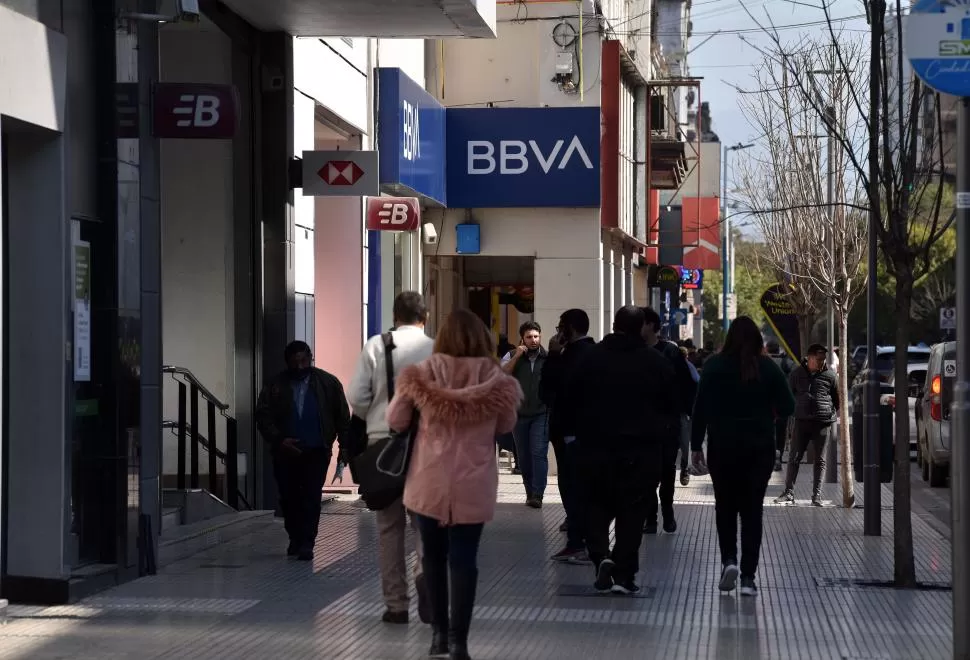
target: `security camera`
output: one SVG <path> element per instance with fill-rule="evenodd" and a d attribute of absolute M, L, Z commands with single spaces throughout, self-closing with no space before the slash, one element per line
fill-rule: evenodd
<path fill-rule="evenodd" d="M 177 17 L 179 21 L 198 23 L 201 19 L 201 13 L 199 5 L 199 0 L 176 0 L 176 5 Z"/>
<path fill-rule="evenodd" d="M 439 239 L 436 229 L 433 223 L 425 223 L 422 228 L 425 243 L 429 245 L 437 244 Z"/>

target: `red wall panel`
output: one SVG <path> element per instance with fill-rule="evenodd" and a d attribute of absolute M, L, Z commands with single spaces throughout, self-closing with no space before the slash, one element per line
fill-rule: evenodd
<path fill-rule="evenodd" d="M 695 268 L 719 270 L 721 266 L 720 257 L 720 231 L 721 227 L 718 198 L 714 196 L 700 198 L 694 197 L 684 197 L 682 201 L 682 227 L 684 250 L 683 266 L 687 268 Z"/>
<path fill-rule="evenodd" d="M 601 149 L 601 226 L 608 228 L 619 228 L 619 152 L 621 71 L 620 62 L 620 42 L 615 40 L 605 40 L 602 45 L 601 58 L 601 114 L 602 118 Z"/>

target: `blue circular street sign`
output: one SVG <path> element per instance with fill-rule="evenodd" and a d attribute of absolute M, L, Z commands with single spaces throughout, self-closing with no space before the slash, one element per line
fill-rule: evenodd
<path fill-rule="evenodd" d="M 905 39 L 904 50 L 915 72 L 923 82 L 935 91 L 961 97 L 970 96 L 970 0 L 918 0 L 912 4 L 910 16 L 905 17 Z"/>

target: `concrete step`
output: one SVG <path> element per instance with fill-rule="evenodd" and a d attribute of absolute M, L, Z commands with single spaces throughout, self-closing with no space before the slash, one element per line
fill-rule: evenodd
<path fill-rule="evenodd" d="M 161 531 L 163 533 L 182 524 L 182 511 L 180 507 L 168 507 L 163 509 L 161 523 Z"/>

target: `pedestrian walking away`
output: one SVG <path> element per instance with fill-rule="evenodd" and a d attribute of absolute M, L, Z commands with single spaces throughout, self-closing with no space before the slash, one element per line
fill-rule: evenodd
<path fill-rule="evenodd" d="M 396 430 L 409 428 L 416 413 L 420 417 L 405 485 L 404 504 L 415 515 L 424 546 L 423 567 L 433 612 L 431 657 L 447 655 L 453 660 L 469 660 L 468 637 L 474 607 L 478 580 L 477 556 L 484 525 L 494 518 L 498 487 L 495 436 L 513 429 L 523 393 L 517 381 L 503 372 L 494 356 L 491 335 L 482 321 L 471 310 L 453 310 L 437 334 L 432 358 L 403 370 L 387 412 L 388 425 Z"/>
<path fill-rule="evenodd" d="M 778 472 L 782 471 L 782 461 L 787 444 L 791 425 L 791 418 L 778 416 L 775 425 L 776 455 L 774 471 Z M 767 342 L 766 352 L 781 369 L 787 380 L 795 366 L 793 359 L 787 353 L 782 351 L 780 345 L 775 341 Z"/>
<path fill-rule="evenodd" d="M 759 329 L 749 317 L 742 316 L 732 322 L 722 351 L 707 362 L 702 372 L 692 421 L 692 438 L 693 462 L 700 472 L 709 470 L 714 491 L 716 524 L 721 558 L 720 591 L 734 591 L 740 572 L 742 596 L 755 596 L 758 592 L 756 577 L 762 540 L 763 504 L 774 461 L 774 430 L 776 417 L 791 415 L 795 402 L 783 373 L 768 356 L 763 355 L 763 342 Z M 740 568 L 738 563 L 737 540 L 739 518 L 741 527 L 741 545 Z M 707 457 L 702 453 L 706 433 Z"/>
<path fill-rule="evenodd" d="M 776 503 L 791 504 L 795 502 L 794 489 L 801 461 L 810 445 L 813 449 L 814 459 L 812 502 L 813 506 L 822 506 L 822 477 L 826 467 L 825 450 L 833 424 L 838 414 L 839 401 L 837 376 L 826 364 L 827 349 L 819 344 L 813 344 L 809 348 L 806 358 L 788 377 L 796 401 L 792 436 L 784 492 L 776 499 Z"/>
<path fill-rule="evenodd" d="M 647 516 L 643 532 L 649 534 L 658 534 L 658 513 L 662 512 L 664 533 L 672 534 L 678 530 L 673 506 L 678 452 L 680 456 L 680 470 L 681 484 L 689 485 L 689 438 L 687 430 L 695 399 L 697 383 L 686 358 L 676 343 L 662 339 L 659 335 L 662 323 L 659 314 L 647 306 L 643 310 L 644 316 L 643 336 L 647 345 L 661 353 L 669 362 L 675 373 L 674 386 L 675 408 L 678 418 L 675 430 L 662 444 L 662 459 L 659 493 L 653 492 L 648 498 Z"/>
<path fill-rule="evenodd" d="M 514 430 L 517 464 L 520 469 L 526 494 L 526 504 L 533 508 L 541 508 L 548 477 L 548 453 L 549 447 L 547 406 L 539 396 L 541 379 L 548 354 L 541 344 L 541 327 L 535 321 L 528 321 L 520 326 L 520 345 L 503 357 L 502 368 L 519 382 L 525 397 L 522 403 Z"/>
<path fill-rule="evenodd" d="M 389 506 L 376 512 L 378 536 L 378 559 L 385 610 L 382 618 L 385 623 L 407 624 L 409 619 L 409 605 L 406 540 L 408 516 L 401 498 Z M 366 420 L 368 444 L 371 445 L 389 436 L 390 430 L 386 417 L 388 403 L 387 358 L 385 343 L 381 335 L 377 335 L 366 342 L 358 359 L 357 366 L 349 388 L 349 402 L 355 414 Z M 421 294 L 407 290 L 395 297 L 393 308 L 395 330 L 391 331 L 393 372 L 395 380 L 407 366 L 416 364 L 430 357 L 433 349 L 433 340 L 424 333 L 424 326 L 427 316 L 427 308 Z M 415 582 L 419 608 L 419 619 L 430 624 L 431 613 L 421 566 L 422 548 L 419 535 L 415 535 L 415 549 L 418 560 L 415 565 Z"/>
<path fill-rule="evenodd" d="M 588 563 L 585 541 L 585 498 L 579 473 L 578 442 L 565 443 L 563 429 L 565 392 L 574 368 L 590 348 L 595 347 L 595 341 L 587 335 L 589 328 L 589 317 L 582 309 L 569 309 L 561 315 L 556 334 L 549 343 L 549 355 L 543 371 L 540 387 L 540 398 L 549 408 L 549 437 L 555 453 L 558 470 L 558 487 L 566 514 L 566 520 L 563 526 L 567 535 L 566 546 L 550 558 L 554 561 L 577 563 Z"/>
<path fill-rule="evenodd" d="M 573 371 L 557 405 L 562 405 L 564 443 L 578 442 L 580 472 L 586 509 L 585 527 L 588 553 L 595 569 L 594 587 L 599 590 L 633 595 L 640 590 L 634 579 L 639 569 L 639 553 L 649 497 L 659 484 L 663 442 L 675 434 L 678 427 L 673 367 L 659 352 L 648 347 L 643 337 L 644 314 L 642 309 L 627 305 L 616 313 L 612 334 L 586 352 Z M 610 527 L 615 521 L 615 543 L 610 549 Z"/>
<path fill-rule="evenodd" d="M 342 385 L 334 375 L 313 366 L 312 350 L 304 341 L 293 341 L 284 348 L 286 368 L 263 389 L 258 398 L 255 414 L 256 424 L 265 441 L 270 445 L 274 472 L 285 529 L 289 538 L 287 555 L 306 561 L 312 560 L 320 519 L 322 492 L 335 441 L 346 438 L 350 422 L 350 412 Z"/>

